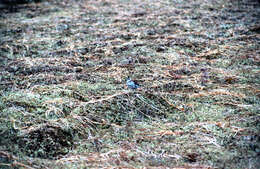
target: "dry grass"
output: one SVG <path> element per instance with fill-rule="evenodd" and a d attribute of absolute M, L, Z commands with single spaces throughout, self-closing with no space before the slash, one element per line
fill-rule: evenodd
<path fill-rule="evenodd" d="M 260 146 L 259 141 L 260 77 L 259 66 L 260 60 L 259 29 L 259 2 L 251 0 L 231 1 L 205 1 L 201 0 L 195 1 L 152 0 L 146 1 L 110 0 L 48 1 L 21 5 L 11 13 L 4 9 L 0 13 L 0 128 L 0 168 L 208 168 L 260 168 L 259 160 Z M 128 76 L 142 84 L 139 90 L 127 90 L 125 83 Z"/>

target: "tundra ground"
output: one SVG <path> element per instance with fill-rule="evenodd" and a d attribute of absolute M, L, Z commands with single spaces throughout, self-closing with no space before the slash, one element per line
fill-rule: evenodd
<path fill-rule="evenodd" d="M 260 168 L 260 132 L 260 82 L 260 2 L 251 0 L 183 0 L 75 0 L 47 0 L 38 3 L 22 4 L 11 9 L 0 10 L 0 168 L 7 168 L 158 168 L 246 168 L 255 169 Z M 136 90 L 127 89 L 125 84 L 127 77 L 137 80 L 141 87 Z"/>

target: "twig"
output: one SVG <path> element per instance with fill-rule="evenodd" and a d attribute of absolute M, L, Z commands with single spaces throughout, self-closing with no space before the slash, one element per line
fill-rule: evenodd
<path fill-rule="evenodd" d="M 12 165 L 13 166 L 20 166 L 25 168 L 26 169 L 36 169 L 34 168 L 19 162 L 15 161 L 14 162 Z"/>
<path fill-rule="evenodd" d="M 108 96 L 104 98 L 96 100 L 97 99 L 94 99 L 90 101 L 83 103 L 86 104 L 91 104 L 99 102 L 102 102 L 110 99 L 120 95 L 124 95 L 130 93 L 132 93 L 132 91 L 125 91 L 127 92 L 123 92 L 117 93 L 113 95 Z"/>
<path fill-rule="evenodd" d="M 156 110 L 162 113 L 164 112 L 162 111 L 154 106 L 154 105 L 147 103 L 143 98 L 139 97 L 138 93 L 136 96 L 142 101 L 146 104 L 150 106 Z"/>

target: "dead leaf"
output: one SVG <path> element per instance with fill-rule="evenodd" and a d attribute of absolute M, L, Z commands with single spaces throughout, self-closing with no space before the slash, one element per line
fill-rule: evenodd
<path fill-rule="evenodd" d="M 235 82 L 236 82 L 237 79 L 234 77 L 232 77 L 228 76 L 230 77 L 225 77 L 224 79 L 225 83 L 231 84 Z"/>

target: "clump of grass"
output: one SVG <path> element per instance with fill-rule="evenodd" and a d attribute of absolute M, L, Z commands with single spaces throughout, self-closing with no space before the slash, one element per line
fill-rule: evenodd
<path fill-rule="evenodd" d="M 216 1 L 199 2 L 179 1 L 175 3 L 168 1 L 119 1 L 111 2 L 96 1 L 80 2 L 68 1 L 66 5 L 61 1 L 52 1 L 48 3 L 30 4 L 14 13 L 1 13 L 0 20 L 7 24 L 0 28 L 3 35 L 1 39 L 0 76 L 0 167 L 69 168 L 93 168 L 116 167 L 140 168 L 144 167 L 155 168 L 175 167 L 190 168 L 258 168 L 259 143 L 259 84 L 259 60 L 257 56 L 257 28 L 250 29 L 256 16 L 256 2 L 236 3 L 229 1 Z M 140 82 L 141 88 L 137 90 L 126 89 L 125 80 L 128 76 Z M 237 18 L 241 20 L 240 24 L 235 23 Z"/>

